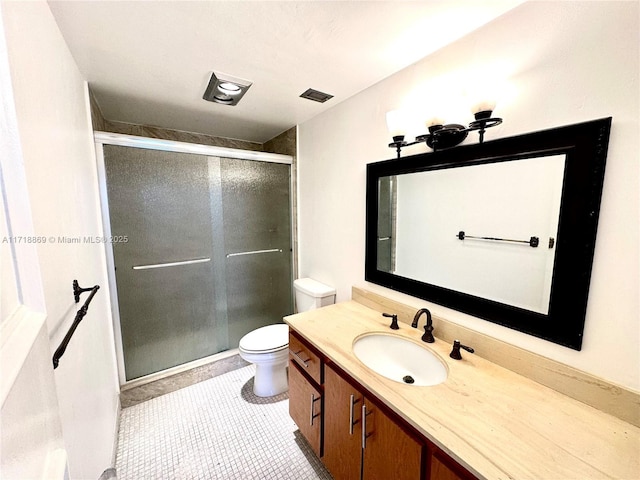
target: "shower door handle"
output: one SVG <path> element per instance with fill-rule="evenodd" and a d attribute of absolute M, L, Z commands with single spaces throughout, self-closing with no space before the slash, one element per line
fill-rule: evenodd
<path fill-rule="evenodd" d="M 159 268 L 163 268 L 175 266 L 189 265 L 194 264 L 210 262 L 211 258 L 200 258 L 196 259 L 192 259 L 180 261 L 155 264 L 141 265 L 133 266 L 132 269 L 135 270 L 143 270 Z"/>
<path fill-rule="evenodd" d="M 278 248 L 274 249 L 259 250 L 240 252 L 227 254 L 226 257 L 229 258 L 239 256 L 253 255 L 257 254 L 270 253 L 282 253 L 282 249 L 276 249 Z"/>

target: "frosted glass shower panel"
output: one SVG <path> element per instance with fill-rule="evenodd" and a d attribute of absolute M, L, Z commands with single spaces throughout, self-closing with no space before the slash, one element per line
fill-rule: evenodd
<path fill-rule="evenodd" d="M 229 342 L 235 348 L 243 335 L 258 327 L 282 321 L 282 317 L 293 313 L 292 291 L 290 192 L 290 165 L 282 164 L 222 158 L 220 163 L 224 222 L 224 234 Z"/>
<path fill-rule="evenodd" d="M 129 242 L 113 244 L 116 279 L 126 378 L 130 380 L 210 355 L 228 348 L 226 309 L 214 299 L 224 293 L 224 285 L 217 285 L 221 277 L 213 275 L 215 247 L 212 238 L 213 227 L 210 200 L 210 166 L 207 157 L 190 154 L 105 145 L 104 156 L 112 236 L 126 236 Z"/>

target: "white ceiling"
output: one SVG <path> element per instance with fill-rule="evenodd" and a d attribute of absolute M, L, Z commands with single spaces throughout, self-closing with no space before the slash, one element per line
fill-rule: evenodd
<path fill-rule="evenodd" d="M 50 0 L 49 5 L 83 76 L 87 79 L 104 115 L 108 120 L 156 126 L 263 143 L 284 131 L 307 120 L 485 24 L 519 4 L 523 0 L 332 1 L 65 1 Z M 202 97 L 212 70 L 252 81 L 253 85 L 237 107 L 206 102 Z M 309 87 L 335 96 L 324 104 L 298 98 Z"/>

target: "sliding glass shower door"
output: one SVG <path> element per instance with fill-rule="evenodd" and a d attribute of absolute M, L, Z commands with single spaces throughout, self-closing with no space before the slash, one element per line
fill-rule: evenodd
<path fill-rule="evenodd" d="M 113 246 L 120 323 L 126 379 L 130 380 L 237 347 L 239 339 L 247 332 L 260 326 L 280 321 L 283 316 L 292 313 L 290 221 L 290 165 L 108 145 L 104 145 L 104 156 L 111 234 L 117 241 Z"/>
<path fill-rule="evenodd" d="M 233 348 L 237 347 L 242 336 L 258 327 L 282 321 L 282 316 L 293 313 L 291 249 L 290 184 L 290 165 L 220 158 L 224 234 L 226 300 L 227 306 L 229 343 Z"/>

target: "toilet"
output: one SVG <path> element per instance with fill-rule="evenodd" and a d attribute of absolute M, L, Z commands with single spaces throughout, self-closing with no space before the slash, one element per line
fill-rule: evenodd
<path fill-rule="evenodd" d="M 248 333 L 242 337 L 239 343 L 239 356 L 249 362 L 255 364 L 256 368 L 253 389 L 255 395 L 261 397 L 270 397 L 287 391 L 288 387 L 286 368 L 288 360 L 288 324 L 274 324 L 258 328 Z"/>
<path fill-rule="evenodd" d="M 253 389 L 254 394 L 259 397 L 270 397 L 286 392 L 288 388 L 287 374 L 289 331 L 288 324 L 274 324 L 258 328 L 248 333 L 242 337 L 239 343 L 239 353 L 240 357 L 256 366 Z M 335 303 L 335 289 L 309 278 L 294 280 L 296 312 L 303 312 Z"/>
<path fill-rule="evenodd" d="M 296 313 L 308 311 L 330 305 L 335 303 L 335 296 L 336 292 L 334 288 L 326 285 L 310 278 L 303 278 L 294 280 L 295 298 Z"/>

